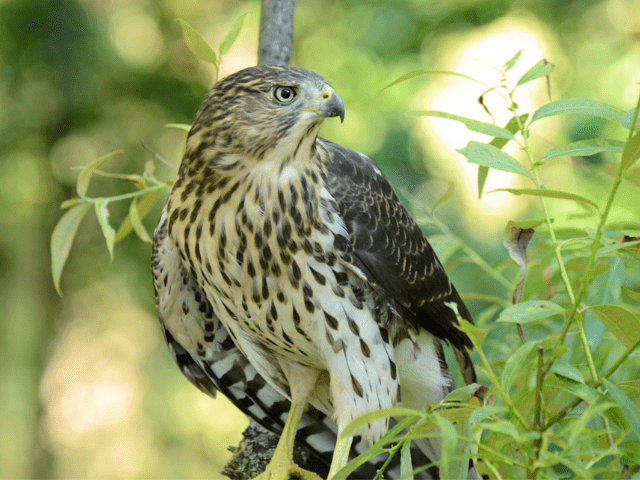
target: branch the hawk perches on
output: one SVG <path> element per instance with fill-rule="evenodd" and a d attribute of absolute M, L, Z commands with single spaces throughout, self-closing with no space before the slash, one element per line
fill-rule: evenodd
<path fill-rule="evenodd" d="M 400 405 L 416 408 L 438 402 L 454 387 L 444 359 L 441 339 L 453 345 L 467 383 L 476 381 L 467 350 L 472 343 L 457 327 L 458 319 L 446 302 L 455 302 L 461 318 L 472 319 L 421 230 L 397 198 L 388 180 L 368 157 L 316 136 L 325 117 L 344 117 L 344 103 L 322 76 L 294 67 L 263 66 L 244 69 L 218 82 L 209 92 L 190 131 L 182 164 L 154 236 L 153 270 L 159 316 L 175 360 L 189 380 L 210 396 L 218 390 L 267 429 L 284 432 L 268 471 L 274 477 L 285 479 L 298 468 L 290 460 L 294 437 L 318 453 L 318 462 L 332 462 L 330 477 L 348 461 L 351 438 L 336 443 L 336 434 L 355 418 L 373 410 Z M 414 449 L 414 458 L 424 464 L 438 461 L 440 441 L 422 439 Z M 357 432 L 365 442 L 374 442 L 389 429 L 389 420 L 376 420 Z M 435 466 L 422 473 L 428 479 L 439 475 Z M 356 473 L 365 479 L 373 464 Z"/>

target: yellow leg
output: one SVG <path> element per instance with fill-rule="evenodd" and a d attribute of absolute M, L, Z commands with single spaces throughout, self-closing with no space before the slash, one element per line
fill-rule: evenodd
<path fill-rule="evenodd" d="M 298 426 L 304 410 L 304 405 L 292 403 L 282 434 L 271 459 L 264 472 L 255 478 L 258 480 L 288 480 L 292 477 L 304 480 L 323 480 L 317 474 L 301 468 L 293 462 L 293 451 L 295 438 Z"/>
<path fill-rule="evenodd" d="M 331 465 L 329 473 L 327 480 L 332 480 L 337 472 L 348 463 L 349 455 L 353 437 L 351 436 L 340 438 L 339 435 L 338 440 L 335 448 Z"/>
<path fill-rule="evenodd" d="M 320 476 L 313 472 L 301 468 L 293 462 L 293 451 L 295 439 L 299 424 L 305 409 L 308 397 L 315 385 L 319 371 L 305 367 L 283 363 L 282 368 L 289 382 L 292 400 L 290 409 L 282 433 L 272 457 L 264 472 L 258 476 L 256 480 L 288 480 L 292 477 L 301 480 L 322 480 Z"/>

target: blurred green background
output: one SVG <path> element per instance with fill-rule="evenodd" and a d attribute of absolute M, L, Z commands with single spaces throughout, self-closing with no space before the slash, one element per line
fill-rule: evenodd
<path fill-rule="evenodd" d="M 225 448 L 238 442 L 247 420 L 220 395 L 214 401 L 193 388 L 174 365 L 157 326 L 149 264 L 150 246 L 131 235 L 116 246 L 115 262 L 111 262 L 94 214 L 85 218 L 62 279 L 63 298 L 55 294 L 50 273 L 49 237 L 60 215 L 59 204 L 74 195 L 78 171 L 71 169 L 119 148 L 126 152 L 104 166 L 105 171 L 139 173 L 151 156 L 141 145 L 142 141 L 177 166 L 186 134 L 164 124 L 191 122 L 213 78 L 212 67 L 190 54 L 181 37 L 177 16 L 191 22 L 214 47 L 242 14 L 247 14 L 239 38 L 223 61 L 221 76 L 256 63 L 259 1 L 163 0 L 0 0 L 0 377 L 0 478 L 215 478 L 230 454 Z M 635 105 L 640 77 L 640 0 L 544 0 L 360 1 L 298 0 L 292 64 L 324 74 L 347 104 L 345 123 L 326 122 L 322 135 L 370 156 L 381 166 L 405 200 L 411 198 L 417 218 L 454 182 L 455 194 L 437 213 L 453 231 L 494 265 L 507 257 L 500 238 L 508 219 L 536 218 L 535 203 L 495 193 L 478 200 L 475 184 L 476 168 L 454 151 L 470 139 L 487 140 L 448 120 L 407 118 L 406 110 L 437 109 L 492 122 L 476 100 L 483 90 L 462 78 L 447 76 L 420 77 L 383 91 L 383 87 L 407 72 L 425 68 L 454 69 L 493 85 L 499 81 L 498 68 L 521 48 L 525 50 L 513 73 L 513 82 L 542 57 L 557 65 L 551 80 L 551 99 L 582 97 L 603 101 L 626 110 Z M 612 159 L 598 156 L 580 160 L 562 159 L 543 169 L 545 185 L 581 193 L 600 203 L 606 193 Z M 537 156 L 555 145 L 600 135 L 624 140 L 624 130 L 592 119 L 568 120 L 557 117 L 537 124 L 533 144 Z M 461 292 L 509 297 L 511 292 L 487 279 L 475 265 L 451 261 L 450 273 Z M 624 185 L 611 219 L 639 222 L 637 184 Z M 527 85 L 517 98 L 523 112 L 532 112 L 549 98 L 544 80 Z M 88 195 L 107 196 L 131 190 L 132 186 L 94 177 Z M 513 175 L 492 172 L 486 189 L 529 186 Z M 557 202 L 550 206 L 558 225 L 568 225 L 577 207 L 569 202 Z M 497 96 L 484 98 L 499 125 L 511 116 Z M 471 300 L 469 305 L 482 325 L 492 320 L 482 312 L 483 303 Z M 111 206 L 111 221 L 117 227 L 129 205 Z M 158 162 L 157 177 L 171 179 L 176 172 Z M 152 230 L 162 201 L 144 222 Z M 446 256 L 446 246 L 436 240 L 438 251 Z M 521 157 L 516 145 L 506 151 Z"/>

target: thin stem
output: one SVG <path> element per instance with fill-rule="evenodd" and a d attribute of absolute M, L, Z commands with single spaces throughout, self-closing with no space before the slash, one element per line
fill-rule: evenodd
<path fill-rule="evenodd" d="M 529 429 L 529 426 L 516 408 L 507 392 L 504 389 L 493 371 L 489 362 L 481 348 L 477 348 L 476 351 L 480 357 L 487 374 L 493 386 L 498 392 L 513 415 L 525 429 Z"/>
<path fill-rule="evenodd" d="M 137 191 L 106 198 L 101 196 L 100 198 L 106 199 L 110 202 L 123 200 L 135 198 L 146 194 L 152 191 L 160 190 L 168 187 L 165 183 L 150 187 L 148 187 L 145 189 Z M 91 203 L 95 203 L 99 198 L 83 197 L 80 201 Z"/>

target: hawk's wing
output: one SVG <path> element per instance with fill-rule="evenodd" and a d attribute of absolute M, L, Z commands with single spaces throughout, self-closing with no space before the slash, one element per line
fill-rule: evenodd
<path fill-rule="evenodd" d="M 165 338 L 174 359 L 187 379 L 206 394 L 215 397 L 217 391 L 222 392 L 235 406 L 262 426 L 277 434 L 281 434 L 290 406 L 290 401 L 279 393 L 264 380 L 237 347 L 224 327 L 215 315 L 210 304 L 180 257 L 179 250 L 167 232 L 167 216 L 164 212 L 155 231 L 152 258 L 152 265 L 157 307 Z M 336 427 L 332 420 L 310 405 L 300 423 L 296 441 L 306 446 L 309 451 L 315 453 L 316 461 L 325 466 L 327 474 L 336 442 Z M 187 324 L 210 325 L 206 330 L 206 354 L 189 351 L 187 346 L 180 343 L 180 329 L 175 325 L 182 326 Z M 376 458 L 358 469 L 355 474 L 364 478 L 373 478 L 385 459 Z M 365 451 L 364 447 L 357 442 L 351 455 Z M 168 325 L 174 325 L 174 332 L 169 331 Z"/>
<path fill-rule="evenodd" d="M 275 390 L 263 379 L 236 346 L 224 327 L 217 319 L 210 304 L 181 259 L 178 248 L 168 235 L 166 211 L 164 212 L 155 231 L 152 258 L 152 265 L 157 307 L 165 338 L 174 359 L 188 380 L 206 394 L 214 397 L 219 389 L 235 406 L 262 426 L 277 434 L 281 434 L 290 406 L 290 401 Z M 315 453 L 316 460 L 325 466 L 327 474 L 336 442 L 336 425 L 324 414 L 310 405 L 300 423 L 296 441 L 305 445 L 309 451 Z M 208 359 L 187 350 L 179 341 L 178 332 L 171 332 L 165 327 L 170 324 L 194 323 L 202 325 L 213 322 L 213 326 L 207 338 Z M 370 460 L 353 473 L 356 478 L 373 478 L 386 459 L 381 457 Z M 399 474 L 399 459 L 396 455 L 386 471 L 388 478 L 397 478 Z M 417 448 L 412 448 L 412 456 L 416 465 L 430 463 Z M 366 451 L 366 446 L 359 442 L 354 442 L 351 458 Z M 415 478 L 432 478 L 425 472 Z"/>
<path fill-rule="evenodd" d="M 365 155 L 320 138 L 320 143 L 327 151 L 328 189 L 338 205 L 339 211 L 349 233 L 349 257 L 345 259 L 361 270 L 375 289 L 386 296 L 391 306 L 407 321 L 428 331 L 441 339 L 448 340 L 455 349 L 467 383 L 475 381 L 473 369 L 465 347 L 472 347 L 469 337 L 457 328 L 458 322 L 456 315 L 444 302 L 455 302 L 460 316 L 472 322 L 470 314 L 445 272 L 433 249 L 416 223 L 397 198 L 389 182 L 372 161 Z"/>

